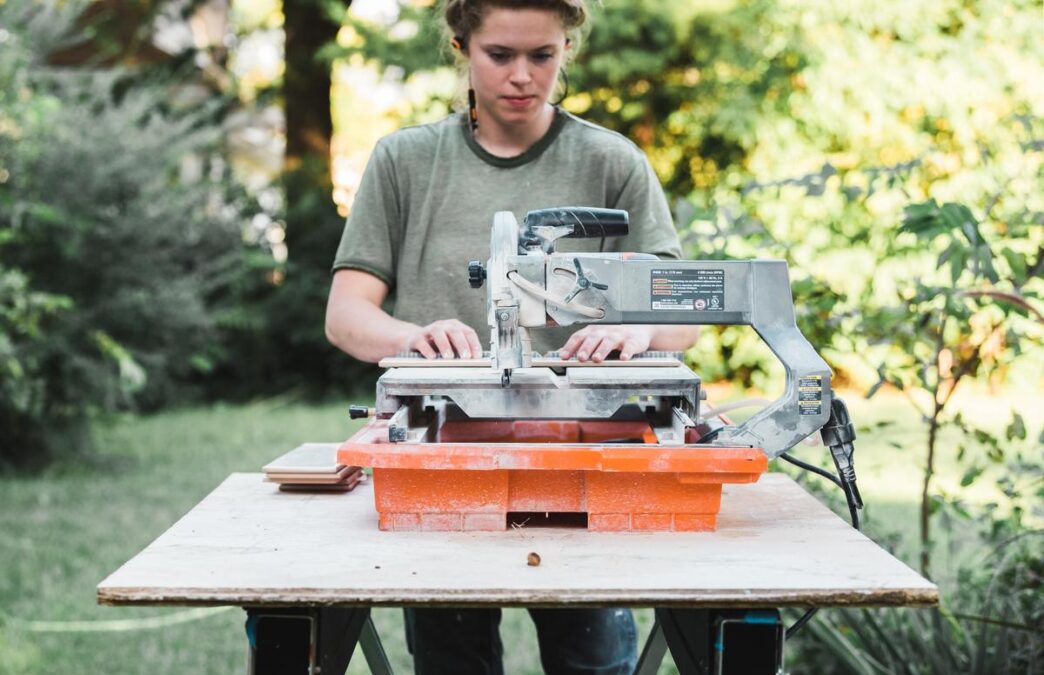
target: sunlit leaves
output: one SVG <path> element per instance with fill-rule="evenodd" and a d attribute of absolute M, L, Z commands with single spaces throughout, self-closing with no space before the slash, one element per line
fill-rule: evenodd
<path fill-rule="evenodd" d="M 1025 440 L 1027 436 L 1027 432 L 1025 422 L 1021 415 L 1017 413 L 1015 413 L 1011 422 L 1005 430 L 1005 438 L 1010 441 L 1016 439 L 1021 440 Z"/>

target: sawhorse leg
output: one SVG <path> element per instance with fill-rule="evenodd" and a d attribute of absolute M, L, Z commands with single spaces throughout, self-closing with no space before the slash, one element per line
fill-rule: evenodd
<path fill-rule="evenodd" d="M 344 675 L 357 644 L 361 645 L 367 663 L 373 675 L 392 675 L 392 670 L 370 617 L 370 608 L 324 608 L 247 608 L 246 630 L 250 646 L 249 675 L 275 675 L 291 672 L 312 675 Z"/>
<path fill-rule="evenodd" d="M 656 619 L 635 671 L 635 675 L 654 675 L 669 648 L 680 675 L 776 675 L 783 672 L 783 652 L 784 632 L 778 610 L 733 610 L 657 609 L 655 613 Z"/>

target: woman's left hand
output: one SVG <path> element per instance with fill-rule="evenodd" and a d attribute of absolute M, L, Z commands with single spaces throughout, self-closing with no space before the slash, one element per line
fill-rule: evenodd
<path fill-rule="evenodd" d="M 653 327 L 641 325 L 592 325 L 575 332 L 559 351 L 561 359 L 569 359 L 575 354 L 579 361 L 591 360 L 597 363 L 604 361 L 611 352 L 617 349 L 620 353 L 619 360 L 626 360 L 649 349 Z"/>

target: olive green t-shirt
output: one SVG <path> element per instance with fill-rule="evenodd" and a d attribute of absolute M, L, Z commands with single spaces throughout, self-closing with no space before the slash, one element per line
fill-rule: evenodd
<path fill-rule="evenodd" d="M 489 330 L 486 324 L 486 291 L 469 288 L 466 266 L 469 260 L 487 261 L 494 212 L 511 210 L 520 223 L 529 210 L 563 206 L 579 206 L 623 209 L 630 213 L 630 231 L 626 237 L 557 240 L 558 251 L 635 251 L 678 259 L 682 253 L 663 190 L 642 151 L 625 137 L 556 108 L 556 116 L 547 134 L 524 154 L 509 158 L 494 157 L 476 142 L 460 113 L 436 123 L 405 128 L 379 140 L 369 160 L 337 251 L 333 269 L 358 269 L 384 280 L 395 293 L 393 316 L 419 325 L 454 317 L 474 328 L 488 350 Z M 576 326 L 562 328 L 530 329 L 534 349 L 542 353 L 560 347 Z"/>

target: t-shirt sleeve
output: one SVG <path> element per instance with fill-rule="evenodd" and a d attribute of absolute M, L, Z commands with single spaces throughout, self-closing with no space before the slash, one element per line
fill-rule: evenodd
<path fill-rule="evenodd" d="M 386 282 L 393 289 L 395 285 L 396 269 L 402 226 L 399 192 L 392 156 L 385 142 L 379 142 L 371 156 L 363 175 L 337 250 L 332 270 L 355 269 L 367 272 Z"/>
<path fill-rule="evenodd" d="M 609 207 L 629 211 L 629 234 L 624 237 L 607 238 L 605 246 L 608 251 L 651 253 L 663 258 L 678 259 L 682 258 L 682 251 L 665 194 L 659 181 L 646 157 L 638 149 L 631 169 L 624 179 L 617 198 Z"/>

